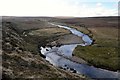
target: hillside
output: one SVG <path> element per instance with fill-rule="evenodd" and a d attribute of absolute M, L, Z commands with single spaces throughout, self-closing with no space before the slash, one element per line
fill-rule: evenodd
<path fill-rule="evenodd" d="M 57 29 L 52 26 L 42 21 L 38 18 L 27 18 L 9 17 L 3 17 L 2 20 L 2 40 L 3 38 L 2 45 L 3 49 L 2 58 L 2 66 L 3 72 L 2 77 L 5 78 L 12 78 L 10 79 L 19 78 L 41 78 L 55 79 L 55 80 L 59 78 L 66 78 L 81 79 L 85 78 L 84 76 L 69 72 L 69 71 L 62 70 L 53 66 L 44 59 L 40 54 L 39 50 L 39 46 L 43 46 L 46 45 L 46 42 L 54 41 L 56 38 L 57 37 L 61 35 L 69 34 L 69 32 L 63 29 L 60 29 L 58 34 L 55 34 L 54 29 Z M 41 32 L 41 35 L 29 35 L 28 33 L 36 30 L 41 30 L 45 33 L 43 35 Z M 46 27 L 47 28 L 51 31 L 52 30 L 48 28 L 52 28 L 53 29 L 53 33 L 46 31 Z M 46 37 L 46 34 L 50 34 L 48 35 Z M 53 35 L 54 34 L 56 35 Z"/>

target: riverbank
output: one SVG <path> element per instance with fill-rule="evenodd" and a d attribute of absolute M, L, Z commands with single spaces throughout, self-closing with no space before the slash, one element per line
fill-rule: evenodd
<path fill-rule="evenodd" d="M 56 22 L 60 22 L 66 24 L 64 25 L 69 25 L 69 26 L 78 30 L 84 33 L 89 35 L 94 41 L 94 44 L 91 46 L 81 47 L 83 46 L 77 46 L 73 53 L 75 57 L 76 56 L 79 57 L 83 59 L 89 63 L 91 65 L 93 65 L 97 67 L 106 69 L 115 71 L 120 70 L 118 60 L 119 62 L 118 51 L 118 27 L 117 22 L 118 24 L 117 19 L 118 21 L 117 17 L 106 17 L 104 18 L 81 18 L 83 19 L 78 18 L 68 19 L 64 19 L 56 20 Z"/>
<path fill-rule="evenodd" d="M 93 38 L 95 41 L 93 45 L 91 46 L 84 47 L 80 46 L 76 47 L 76 49 L 74 51 L 74 55 L 79 57 L 82 58 L 90 63 L 90 64 L 95 66 L 98 67 L 111 70 L 116 70 L 114 71 L 120 70 L 119 66 L 118 65 L 119 58 L 118 55 L 118 40 L 117 42 L 118 34 L 117 36 L 118 29 L 114 28 L 110 29 L 112 28 L 99 28 L 101 27 L 97 28 L 93 27 L 94 28 L 88 28 L 92 33 L 93 34 Z"/>

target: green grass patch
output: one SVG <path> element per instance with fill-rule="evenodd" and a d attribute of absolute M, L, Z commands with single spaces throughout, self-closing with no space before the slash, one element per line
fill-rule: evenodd
<path fill-rule="evenodd" d="M 81 47 L 83 46 L 79 46 L 75 49 L 74 53 L 76 53 L 74 55 L 84 59 L 89 62 L 89 63 L 94 65 L 98 67 L 107 68 L 113 70 L 118 70 L 118 58 L 119 60 L 118 55 L 117 48 L 107 47 L 103 47 L 91 46 Z"/>
<path fill-rule="evenodd" d="M 120 70 L 118 63 L 119 59 L 118 54 L 118 49 L 119 51 L 118 46 L 117 33 L 117 29 L 113 28 L 112 31 L 110 28 L 109 30 L 111 31 L 106 30 L 109 28 L 100 27 L 102 28 L 98 28 L 94 27 L 96 28 L 89 28 L 89 31 L 90 29 L 93 35 L 93 38 L 95 41 L 93 45 L 91 46 L 87 46 L 83 47 L 81 46 L 77 46 L 77 47 L 74 51 L 74 55 L 79 57 L 82 58 L 87 61 L 92 65 L 96 66 L 97 67 L 103 68 L 111 70 Z M 111 33 L 109 35 L 109 32 L 113 32 Z"/>

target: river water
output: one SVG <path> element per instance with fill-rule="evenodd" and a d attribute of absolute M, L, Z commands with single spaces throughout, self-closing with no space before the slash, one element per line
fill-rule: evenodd
<path fill-rule="evenodd" d="M 55 66 L 58 67 L 62 68 L 66 70 L 68 70 L 72 72 L 78 73 L 79 74 L 83 74 L 92 78 L 118 78 L 118 74 L 120 73 L 116 72 L 115 72 L 103 69 L 97 68 L 93 66 L 90 66 L 86 64 L 80 64 L 72 61 L 64 57 L 68 57 L 68 58 L 72 57 L 72 53 L 75 48 L 78 45 L 84 46 L 91 45 L 93 41 L 89 36 L 76 30 L 76 29 L 71 28 L 67 26 L 58 25 L 51 23 L 49 24 L 54 25 L 57 27 L 63 28 L 68 30 L 73 34 L 79 36 L 77 37 L 82 37 L 82 40 L 85 42 L 81 44 L 73 44 L 67 45 L 63 45 L 59 47 L 53 46 L 55 47 L 49 48 L 51 47 L 44 47 L 46 48 L 40 47 L 41 49 L 41 54 L 42 54 L 47 57 L 45 59 Z"/>

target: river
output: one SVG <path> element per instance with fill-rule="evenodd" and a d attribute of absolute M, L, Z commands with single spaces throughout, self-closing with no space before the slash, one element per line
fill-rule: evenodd
<path fill-rule="evenodd" d="M 78 45 L 84 46 L 91 45 L 93 41 L 89 36 L 75 29 L 71 28 L 67 26 L 58 25 L 51 23 L 49 24 L 54 25 L 57 27 L 63 28 L 68 30 L 73 34 L 79 36 L 77 37 L 82 37 L 82 40 L 85 42 L 81 44 L 73 44 L 67 45 L 63 45 L 59 47 L 53 46 L 55 47 L 49 48 L 51 47 L 47 47 L 43 48 L 42 46 L 40 47 L 41 51 L 41 55 L 42 54 L 47 57 L 45 59 L 55 66 L 58 67 L 62 68 L 66 70 L 68 70 L 72 72 L 78 73 L 79 74 L 83 74 L 92 78 L 118 78 L 118 74 L 120 73 L 112 71 L 111 71 L 99 68 L 93 67 L 95 66 L 90 66 L 86 64 L 82 64 L 74 62 L 64 57 L 72 58 L 70 57 L 72 57 L 72 53 L 75 48 Z"/>

